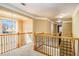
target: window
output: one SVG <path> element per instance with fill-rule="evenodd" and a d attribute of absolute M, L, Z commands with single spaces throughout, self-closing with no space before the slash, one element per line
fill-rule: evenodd
<path fill-rule="evenodd" d="M 2 26 L 2 33 L 5 34 L 11 34 L 16 33 L 16 21 L 12 21 L 7 19 L 1 19 L 1 22 L 0 22 Z"/>

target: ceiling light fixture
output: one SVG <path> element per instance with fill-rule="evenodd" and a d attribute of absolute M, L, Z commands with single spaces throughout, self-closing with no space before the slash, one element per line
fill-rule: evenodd
<path fill-rule="evenodd" d="M 21 5 L 26 6 L 26 4 L 25 3 L 21 3 Z"/>
<path fill-rule="evenodd" d="M 59 16 L 59 18 L 62 18 L 62 16 Z"/>

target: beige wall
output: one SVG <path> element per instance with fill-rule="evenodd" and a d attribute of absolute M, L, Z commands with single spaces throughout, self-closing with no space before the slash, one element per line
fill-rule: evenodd
<path fill-rule="evenodd" d="M 3 18 L 7 18 L 13 21 L 14 20 L 16 20 L 16 33 L 21 33 L 28 32 L 33 32 L 33 23 L 32 19 L 29 18 L 21 15 L 14 12 L 8 11 L 10 10 L 0 9 L 0 19 Z M 17 47 L 23 46 L 25 44 L 25 40 L 26 38 L 24 34 L 21 35 L 19 34 L 17 41 L 18 41 L 17 45 Z M 28 39 L 28 38 L 27 37 L 27 39 Z M 18 39 L 19 39 L 20 40 L 18 40 Z M 26 39 L 26 41 L 27 41 L 27 40 Z"/>
<path fill-rule="evenodd" d="M 33 32 L 33 20 L 29 18 L 28 20 L 24 21 L 24 32 Z"/>
<path fill-rule="evenodd" d="M 27 23 L 29 23 L 29 25 L 30 25 L 29 27 L 30 27 L 29 31 L 31 31 L 32 26 L 31 25 L 33 24 L 31 24 L 32 23 L 32 20 L 29 17 L 26 17 L 11 11 L 12 11 L 8 10 L 7 9 L 5 10 L 5 9 L 2 9 L 2 8 L 0 9 L 0 20 L 1 18 L 7 18 L 13 21 L 13 20 L 16 20 L 16 33 L 20 32 L 19 33 L 23 33 L 23 32 L 26 32 L 26 30 L 25 29 L 26 28 L 26 23 L 28 25 Z M 25 26 L 25 28 L 24 27 Z M 22 20 L 23 20 L 23 21 Z M 23 23 L 23 24 L 22 24 Z M 31 27 L 30 26 L 31 26 Z"/>
<path fill-rule="evenodd" d="M 66 22 L 62 23 L 62 35 L 65 36 L 72 36 L 72 22 Z"/>
<path fill-rule="evenodd" d="M 72 21 L 72 25 L 73 31 L 72 29 L 73 35 L 73 37 L 78 38 L 79 38 L 79 7 L 78 10 L 73 14 Z M 75 43 L 75 49 L 76 55 L 78 55 L 79 57 L 79 41 L 76 40 Z"/>
<path fill-rule="evenodd" d="M 19 33 L 23 33 L 24 31 L 23 24 L 23 20 L 18 20 L 18 31 Z"/>
<path fill-rule="evenodd" d="M 51 33 L 57 33 L 57 24 L 53 23 L 51 23 Z"/>
<path fill-rule="evenodd" d="M 72 26 L 73 30 L 73 37 L 78 37 L 79 39 L 79 9 L 77 12 L 73 17 L 72 21 L 73 27 Z"/>
<path fill-rule="evenodd" d="M 25 44 L 25 40 L 24 33 L 23 35 L 21 34 L 18 35 L 19 38 L 17 47 L 20 47 L 24 45 Z M 18 19 L 18 31 L 19 33 L 23 33 L 24 31 L 24 30 L 23 26 L 24 22 L 21 18 L 19 21 Z"/>
<path fill-rule="evenodd" d="M 51 23 L 49 21 L 45 20 L 34 20 L 33 23 L 33 31 L 36 32 L 43 32 L 50 33 L 51 31 Z"/>
<path fill-rule="evenodd" d="M 29 20 L 24 21 L 24 30 L 25 34 L 27 32 L 33 32 L 33 20 L 29 18 L 27 19 Z M 28 43 L 33 42 L 33 38 L 32 34 L 26 34 L 25 37 L 25 42 Z"/>
<path fill-rule="evenodd" d="M 33 32 L 33 20 L 29 18 L 25 19 L 27 20 L 19 19 L 18 22 L 18 32 L 21 33 Z M 26 43 L 32 42 L 32 38 L 30 34 L 21 34 L 23 35 L 19 35 L 19 38 L 18 47 L 22 46 Z"/>
<path fill-rule="evenodd" d="M 19 25 L 18 25 L 18 21 L 17 24 L 18 26 L 17 26 L 18 28 L 17 28 L 17 32 L 22 33 L 22 32 L 27 32 L 27 30 L 25 30 L 25 28 L 29 28 L 28 26 L 30 26 L 30 29 L 28 31 L 34 31 L 34 32 L 50 32 L 51 31 L 50 26 L 51 26 L 49 21 L 46 20 L 35 20 L 33 22 L 30 22 L 31 20 L 27 17 L 20 15 L 14 12 L 12 12 L 8 10 L 0 9 L 0 15 L 1 17 L 10 18 L 12 21 L 14 18 L 15 20 L 19 20 L 20 19 L 20 20 L 27 20 L 27 22 L 24 22 L 24 23 L 22 21 L 19 21 Z M 22 25 L 20 25 L 21 23 L 23 23 Z M 28 26 L 25 25 L 26 23 Z M 29 21 L 27 19 L 29 19 Z M 25 27 L 24 29 L 23 27 Z M 24 26 L 22 27 L 22 26 Z M 33 27 L 33 26 L 35 26 Z M 19 26 L 19 27 L 18 27 Z M 23 28 L 23 29 L 22 29 Z"/>
<path fill-rule="evenodd" d="M 78 7 L 75 11 L 72 17 L 72 27 L 73 37 L 75 38 L 79 38 L 79 5 Z M 75 51 L 76 55 L 78 55 L 79 57 L 79 41 L 77 40 L 75 40 Z"/>

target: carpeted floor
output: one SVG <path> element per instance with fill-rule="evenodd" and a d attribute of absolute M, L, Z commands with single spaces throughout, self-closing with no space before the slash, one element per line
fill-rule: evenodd
<path fill-rule="evenodd" d="M 2 56 L 46 56 L 38 52 L 33 50 L 33 47 L 32 43 L 30 43 L 20 48 L 15 49 L 11 51 L 7 52 L 3 54 L 0 54 Z"/>

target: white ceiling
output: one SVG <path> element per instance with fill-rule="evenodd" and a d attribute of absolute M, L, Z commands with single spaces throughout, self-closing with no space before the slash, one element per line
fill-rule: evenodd
<path fill-rule="evenodd" d="M 26 6 L 24 6 L 19 3 L 10 3 L 9 5 L 13 7 L 15 7 L 24 12 L 27 13 L 31 14 L 32 16 L 39 17 L 45 17 L 50 19 L 54 19 L 52 18 L 63 16 L 61 17 L 70 16 L 68 17 L 72 16 L 72 15 L 78 4 L 76 3 L 26 3 L 25 2 Z"/>

